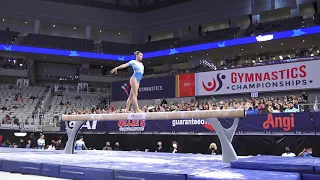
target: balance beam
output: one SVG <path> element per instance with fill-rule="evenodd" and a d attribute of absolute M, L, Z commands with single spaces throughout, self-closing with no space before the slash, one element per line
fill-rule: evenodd
<path fill-rule="evenodd" d="M 105 114 L 95 114 L 73 115 L 62 115 L 62 121 L 76 121 L 72 130 L 70 128 L 67 122 L 65 122 L 67 130 L 68 136 L 68 140 L 65 148 L 64 153 L 69 154 L 74 154 L 74 145 L 78 133 L 83 124 L 87 121 L 105 121 L 128 120 L 156 120 L 189 119 L 204 119 L 205 121 L 213 126 L 220 140 L 222 149 L 222 162 L 229 163 L 234 160 L 238 160 L 237 155 L 231 143 L 232 140 L 239 122 L 239 118 L 245 117 L 245 111 L 242 109 L 233 109 L 228 110 L 213 110 L 191 111 L 160 112 L 140 113 L 127 113 Z M 222 126 L 220 120 L 217 118 L 234 118 L 233 124 L 230 128 L 226 129 Z"/>
<path fill-rule="evenodd" d="M 95 114 L 73 115 L 62 115 L 62 121 L 86 121 L 90 120 L 95 121 L 99 121 L 122 120 L 157 120 L 180 119 L 204 119 L 213 117 L 218 118 L 231 118 L 244 117 L 245 115 L 245 111 L 241 109 L 236 109 L 234 110 L 213 110 L 191 111 L 181 111 L 169 112 L 135 113 L 126 113 L 104 114 Z"/>

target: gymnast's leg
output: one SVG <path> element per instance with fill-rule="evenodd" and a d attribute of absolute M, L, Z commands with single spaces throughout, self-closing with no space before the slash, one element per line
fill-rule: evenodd
<path fill-rule="evenodd" d="M 142 112 L 139 107 L 137 98 L 138 96 L 139 83 L 137 81 L 136 77 L 131 77 L 130 81 L 131 89 L 130 96 L 132 92 L 132 103 L 135 109 L 135 112 L 139 113 Z"/>
<path fill-rule="evenodd" d="M 127 100 L 126 107 L 125 113 L 126 112 L 127 114 L 130 110 L 130 107 L 132 103 L 133 97 L 132 88 L 130 91 L 130 94 Z"/>

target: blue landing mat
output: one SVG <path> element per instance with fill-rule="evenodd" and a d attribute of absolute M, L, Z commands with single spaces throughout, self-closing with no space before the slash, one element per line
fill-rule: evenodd
<path fill-rule="evenodd" d="M 41 171 L 42 169 L 42 164 L 40 163 L 29 162 L 23 161 L 17 161 L 3 160 L 1 169 L 2 171 L 18 173 L 25 174 L 38 175 L 42 175 Z"/>
<path fill-rule="evenodd" d="M 231 168 L 244 169 L 259 170 L 276 171 L 295 172 L 312 174 L 316 172 L 314 171 L 316 163 L 320 165 L 318 158 L 293 157 L 271 156 L 256 156 L 252 157 L 246 158 L 236 160 L 236 161 L 231 162 Z"/>
<path fill-rule="evenodd" d="M 59 177 L 60 170 L 60 166 L 58 165 L 52 164 L 48 164 L 44 163 L 46 164 L 42 164 L 42 168 L 41 173 L 42 176 L 53 177 Z"/>
<path fill-rule="evenodd" d="M 317 160 L 315 162 L 314 166 L 315 172 L 316 174 L 320 174 L 320 160 L 318 157 Z M 319 177 L 319 179 L 320 179 L 320 178 Z"/>
<path fill-rule="evenodd" d="M 185 180 L 187 179 L 187 175 L 181 174 L 166 174 L 162 173 L 144 172 L 139 172 L 125 171 L 121 171 L 115 170 L 114 173 L 114 180 L 136 180 Z"/>
<path fill-rule="evenodd" d="M 194 175 L 189 175 L 187 179 L 188 180 L 301 180 L 301 177 L 299 173 L 278 172 L 268 171 L 253 170 L 233 169 L 222 169 L 220 170 L 216 170 L 211 172 L 201 173 Z"/>
<path fill-rule="evenodd" d="M 90 167 L 85 168 L 73 166 L 60 166 L 60 170 L 59 177 L 62 178 L 70 179 L 87 180 L 113 180 L 114 174 L 113 175 L 113 170 L 102 169 L 94 168 L 88 168 Z"/>
<path fill-rule="evenodd" d="M 318 174 L 302 174 L 302 180 L 320 180 L 320 175 Z"/>
<path fill-rule="evenodd" d="M 164 153 L 112 151 L 79 151 L 74 154 L 65 154 L 61 151 L 37 150 L 0 148 L 0 161 L 7 162 L 4 166 L 4 162 L 0 170 L 12 172 L 19 172 L 46 176 L 66 178 L 90 180 L 124 180 L 133 179 L 156 180 L 186 180 L 191 178 L 199 179 L 203 178 L 210 179 L 214 179 L 209 175 L 213 173 L 220 174 L 214 177 L 225 180 L 230 179 L 234 180 L 234 177 L 245 179 L 256 179 L 256 177 L 267 177 L 271 180 L 279 180 L 279 176 L 287 178 L 283 180 L 297 180 L 296 173 L 286 173 L 276 172 L 258 171 L 254 174 L 245 170 L 231 169 L 229 164 L 221 163 L 222 156 L 194 154 L 178 154 Z M 238 157 L 241 159 L 246 157 Z"/>

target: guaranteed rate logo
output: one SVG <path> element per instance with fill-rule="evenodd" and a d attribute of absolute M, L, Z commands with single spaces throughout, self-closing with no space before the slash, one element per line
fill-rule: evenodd
<path fill-rule="evenodd" d="M 203 119 L 189 119 L 185 120 L 172 120 L 172 125 L 173 127 L 180 126 L 196 125 L 200 125 L 205 128 L 212 132 L 214 131 L 214 129 L 212 125 L 207 122 Z"/>
<path fill-rule="evenodd" d="M 221 75 L 221 73 L 218 73 L 216 77 L 217 78 L 212 78 L 212 82 L 210 79 L 210 81 L 206 83 L 203 81 L 202 80 L 202 85 L 205 90 L 209 92 L 213 91 L 216 92 L 220 90 L 222 88 L 223 84 L 223 80 L 227 78 L 226 77 L 225 75 Z"/>

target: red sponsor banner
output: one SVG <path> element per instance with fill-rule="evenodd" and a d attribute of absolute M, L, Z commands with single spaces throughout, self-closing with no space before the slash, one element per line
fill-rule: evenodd
<path fill-rule="evenodd" d="M 195 96 L 195 74 L 193 73 L 191 74 L 182 74 L 177 76 L 177 88 L 176 97 L 188 97 Z"/>
<path fill-rule="evenodd" d="M 145 120 L 118 120 L 118 123 L 119 131 L 144 131 L 145 125 Z"/>

